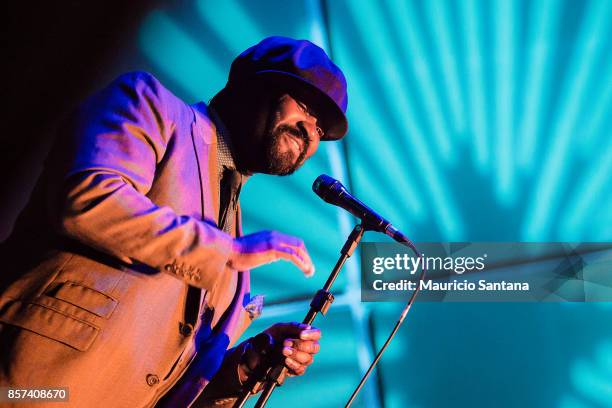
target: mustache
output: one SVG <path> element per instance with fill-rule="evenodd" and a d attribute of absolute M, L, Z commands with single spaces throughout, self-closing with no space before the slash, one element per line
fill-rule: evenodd
<path fill-rule="evenodd" d="M 288 125 L 281 125 L 275 129 L 275 134 L 279 135 L 286 132 L 292 135 L 301 139 L 306 143 L 308 143 L 309 139 L 307 133 L 305 129 L 300 127 L 295 127 Z"/>
<path fill-rule="evenodd" d="M 268 142 L 264 149 L 267 162 L 266 164 L 269 174 L 283 175 L 287 175 L 291 174 L 299 168 L 304 161 L 311 142 L 307 132 L 303 127 L 296 126 L 284 125 L 280 125 L 269 132 Z M 285 132 L 303 141 L 303 145 L 298 157 L 296 158 L 289 152 L 282 153 L 278 152 L 278 144 L 281 137 Z"/>

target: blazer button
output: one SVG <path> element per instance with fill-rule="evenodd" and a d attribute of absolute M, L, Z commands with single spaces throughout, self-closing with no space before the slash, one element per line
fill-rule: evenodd
<path fill-rule="evenodd" d="M 180 330 L 181 334 L 186 337 L 188 337 L 192 335 L 193 331 L 193 326 L 190 324 L 182 324 Z"/>
<path fill-rule="evenodd" d="M 146 381 L 149 386 L 153 386 L 159 383 L 159 379 L 157 375 L 152 374 L 148 374 L 146 378 Z"/>

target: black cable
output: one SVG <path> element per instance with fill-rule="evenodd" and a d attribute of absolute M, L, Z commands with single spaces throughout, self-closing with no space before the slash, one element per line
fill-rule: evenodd
<path fill-rule="evenodd" d="M 416 255 L 421 258 L 421 273 L 419 277 L 419 283 L 413 292 L 394 327 L 392 331 L 378 353 L 356 388 L 344 408 L 349 408 L 367 380 L 373 370 L 376 366 L 382 355 L 402 324 L 420 290 L 421 285 L 426 273 L 426 267 L 425 260 L 423 255 L 419 255 L 418 250 L 414 244 L 406 237 L 402 235 L 402 240 L 400 243 L 412 249 Z"/>

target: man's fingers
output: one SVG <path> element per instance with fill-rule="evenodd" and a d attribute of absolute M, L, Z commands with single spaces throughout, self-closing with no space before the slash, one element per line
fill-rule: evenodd
<path fill-rule="evenodd" d="M 321 333 L 320 329 L 301 323 L 293 322 L 288 323 L 276 323 L 265 331 L 278 341 L 284 341 L 286 340 L 298 342 L 307 341 L 318 341 L 321 337 Z"/>
<path fill-rule="evenodd" d="M 307 341 L 295 339 L 288 339 L 284 341 L 283 346 L 287 347 L 303 352 L 307 353 L 314 354 L 318 353 L 320 349 L 319 341 Z"/>
<path fill-rule="evenodd" d="M 293 249 L 297 254 L 304 262 L 304 263 L 309 265 L 313 265 L 312 261 L 303 241 L 297 238 L 291 241 L 283 242 L 279 245 L 289 247 Z M 314 274 L 314 269 L 313 272 Z"/>
<path fill-rule="evenodd" d="M 303 241 L 299 238 L 276 231 L 267 231 L 266 233 L 270 238 L 270 242 L 277 245 L 282 244 L 291 246 L 295 247 L 304 246 Z"/>
<path fill-rule="evenodd" d="M 298 337 L 302 340 L 319 340 L 321 337 L 321 332 L 319 329 L 313 328 L 309 328 L 311 329 L 304 330 L 300 333 L 300 337 Z"/>
<path fill-rule="evenodd" d="M 233 269 L 251 269 L 281 259 L 289 261 L 293 263 L 308 277 L 314 275 L 314 266 L 302 239 L 280 233 L 276 231 L 264 231 L 238 238 L 234 241 L 233 252 L 230 256 L 228 263 Z"/>
<path fill-rule="evenodd" d="M 275 240 L 274 242 L 279 249 L 284 248 L 290 248 L 292 253 L 296 255 L 302 262 L 305 268 L 298 265 L 304 272 L 307 276 L 311 276 L 314 272 L 314 266 L 307 250 L 303 241 L 299 238 L 287 235 L 275 231 L 274 236 Z"/>
<path fill-rule="evenodd" d="M 303 365 L 310 365 L 313 361 L 313 355 L 308 353 L 297 350 L 290 347 L 284 347 L 282 352 L 284 356 L 289 357 L 295 361 Z"/>
<path fill-rule="evenodd" d="M 301 332 L 305 330 L 311 329 L 311 326 L 302 323 L 294 322 L 287 323 L 277 323 L 270 327 L 265 331 L 273 337 L 276 341 L 281 342 L 286 339 L 295 338 L 299 338 Z"/>
<path fill-rule="evenodd" d="M 283 259 L 293 262 L 304 274 L 305 276 L 309 277 L 314 274 L 314 267 L 312 263 L 309 258 L 305 259 L 292 247 L 283 246 L 278 248 L 272 253 L 274 260 Z"/>
<path fill-rule="evenodd" d="M 290 374 L 297 375 L 303 375 L 306 370 L 306 366 L 303 365 L 299 363 L 292 358 L 288 356 L 285 360 L 285 364 L 289 369 L 290 370 Z"/>
<path fill-rule="evenodd" d="M 309 258 L 306 261 L 293 247 L 285 246 L 279 246 L 274 249 L 269 250 L 261 256 L 264 258 L 266 263 L 274 262 L 280 259 L 289 261 L 293 263 L 308 277 L 312 276 L 314 272 L 314 267 L 311 262 Z"/>
<path fill-rule="evenodd" d="M 318 341 L 321 337 L 320 330 L 309 325 L 295 322 L 290 323 L 278 323 L 265 330 L 266 333 L 273 337 L 276 342 L 282 346 L 281 352 L 286 366 L 290 375 L 302 375 L 306 370 L 307 366 L 313 363 L 314 355 L 319 352 L 320 346 Z"/>

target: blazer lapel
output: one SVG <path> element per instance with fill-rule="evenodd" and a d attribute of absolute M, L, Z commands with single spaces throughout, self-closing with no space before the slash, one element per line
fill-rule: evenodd
<path fill-rule="evenodd" d="M 219 212 L 219 181 L 217 147 L 217 134 L 215 125 L 208 116 L 206 106 L 203 102 L 193 106 L 196 118 L 193 130 L 201 142 L 201 146 L 196 145 L 200 169 L 200 177 L 202 181 L 202 190 L 204 210 L 204 218 L 216 225 Z M 219 285 L 218 292 L 225 292 L 232 287 L 231 280 L 236 279 L 235 290 L 227 293 L 215 293 L 213 297 L 207 299 L 213 306 L 230 303 L 222 316 L 217 315 L 222 311 L 215 311 L 213 322 L 214 329 L 217 334 L 226 334 L 231 344 L 235 342 L 245 324 L 244 320 L 248 318 L 249 314 L 244 308 L 250 301 L 250 271 L 232 272 L 226 269 L 228 280 L 225 285 Z M 241 209 L 239 204 L 236 217 L 238 236 L 242 235 L 241 214 Z M 225 302 L 221 299 L 225 298 Z"/>
<path fill-rule="evenodd" d="M 217 149 L 217 134 L 215 126 L 206 113 L 208 109 L 204 103 L 198 103 L 192 107 L 195 113 L 195 120 L 193 124 L 193 131 L 196 136 L 196 152 L 199 162 L 200 176 L 203 199 L 204 213 L 203 215 L 206 220 L 217 225 L 219 210 L 219 179 Z"/>

